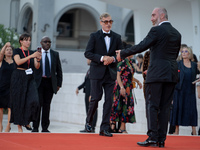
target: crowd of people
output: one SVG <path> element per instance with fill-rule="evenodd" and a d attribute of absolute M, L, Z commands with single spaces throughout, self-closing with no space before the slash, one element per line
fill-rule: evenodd
<path fill-rule="evenodd" d="M 19 38 L 20 48 L 12 49 L 11 43 L 7 42 L 2 49 L 0 53 L 0 80 L 1 78 L 0 87 L 0 132 L 4 131 L 3 130 L 2 122 L 3 116 L 3 108 L 8 108 L 8 123 L 6 127 L 5 132 L 11 132 L 10 122 L 18 126 L 18 132 L 23 132 L 22 126 L 29 130 L 33 132 L 39 132 L 40 113 L 42 109 L 42 132 L 50 132 L 48 129 L 50 123 L 49 118 L 51 100 L 53 96 L 53 93 L 57 93 L 62 84 L 62 72 L 61 65 L 59 57 L 59 53 L 51 49 L 51 42 L 50 38 L 46 36 L 41 39 L 41 47 L 34 51 L 29 49 L 31 42 L 31 35 L 27 33 L 23 33 Z M 29 123 L 33 122 L 33 130 Z"/>
<path fill-rule="evenodd" d="M 113 22 L 111 15 L 107 13 L 103 13 L 100 17 L 100 24 L 103 28 L 91 34 L 84 54 L 88 61 L 89 69 L 86 74 L 84 82 L 76 89 L 77 96 L 80 89 L 84 88 L 85 96 L 86 116 L 85 128 L 79 132 L 95 132 L 97 117 L 98 102 L 102 99 L 102 95 L 105 95 L 102 120 L 99 135 L 104 136 L 112 137 L 114 133 L 128 133 L 126 129 L 126 123 L 135 123 L 136 119 L 134 109 L 134 98 L 133 89 L 138 85 L 140 89 L 143 87 L 146 106 L 147 130 L 148 137 L 145 141 L 136 143 L 141 146 L 155 146 L 164 147 L 168 128 L 168 120 L 171 104 L 173 104 L 170 117 L 170 124 L 175 127 L 174 134 L 179 134 L 179 126 L 192 126 L 192 135 L 196 135 L 197 117 L 196 90 L 196 85 L 195 81 L 200 69 L 200 63 L 196 60 L 191 48 L 186 45 L 181 45 L 181 35 L 171 24 L 168 20 L 167 9 L 158 7 L 153 10 L 151 15 L 151 19 L 153 26 L 145 38 L 137 45 L 131 46 L 122 44 L 121 36 L 111 30 Z M 0 132 L 3 131 L 2 121 L 3 115 L 3 108 L 8 108 L 8 123 L 4 132 L 10 132 L 10 122 L 18 126 L 18 132 L 23 132 L 22 126 L 34 132 L 39 132 L 40 117 L 42 129 L 41 132 L 50 132 L 48 129 L 50 122 L 49 118 L 51 102 L 53 95 L 57 93 L 62 85 L 62 72 L 59 53 L 51 49 L 51 39 L 46 36 L 41 39 L 41 47 L 34 51 L 29 50 L 31 42 L 31 36 L 27 33 L 20 35 L 19 42 L 21 47 L 13 50 L 9 42 L 5 44 L 0 53 Z M 134 77 L 135 72 L 144 76 L 144 84 Z M 137 55 L 137 64 L 132 62 L 133 55 L 146 51 L 144 58 L 142 54 Z M 200 84 L 197 82 L 197 91 L 200 92 Z M 29 124 L 33 121 L 33 129 Z"/>
<path fill-rule="evenodd" d="M 168 121 L 171 103 L 176 103 L 177 99 L 175 99 L 178 84 L 181 84 L 180 68 L 179 67 L 181 62 L 185 61 L 185 57 L 178 61 L 177 59 L 181 46 L 181 35 L 171 24 L 168 20 L 167 10 L 163 8 L 155 8 L 152 13 L 151 19 L 153 26 L 146 37 L 137 45 L 129 47 L 119 48 L 120 46 L 115 43 L 118 39 L 119 35 L 113 32 L 111 29 L 113 21 L 109 14 L 103 14 L 100 18 L 100 23 L 103 29 L 91 34 L 86 50 L 85 55 L 86 58 L 91 60 L 90 69 L 91 95 L 85 126 L 85 132 L 92 132 L 92 123 L 94 114 L 98 107 L 98 101 L 101 99 L 104 88 L 105 100 L 103 107 L 103 115 L 99 135 L 104 136 L 113 137 L 112 133 L 127 133 L 125 123 L 132 123 L 136 121 L 134 111 L 134 104 L 132 90 L 134 87 L 133 80 L 137 82 L 133 75 L 136 69 L 137 73 L 142 73 L 144 78 L 144 94 L 146 105 L 146 113 L 148 130 L 147 132 L 148 138 L 143 142 L 136 143 L 141 146 L 155 146 L 164 147 L 168 128 Z M 186 85 L 186 87 L 190 87 L 192 91 L 184 92 L 184 94 L 188 93 L 194 95 L 195 84 L 191 84 L 195 80 L 198 73 L 197 63 L 190 63 L 197 65 L 187 66 L 190 71 L 196 69 L 190 73 L 191 78 L 187 81 L 190 86 Z M 194 118 L 186 121 L 192 126 L 192 134 L 195 135 L 194 127 L 197 126 L 197 109 L 195 104 L 191 104 L 194 109 L 190 114 Z M 137 58 L 138 63 L 135 66 L 131 61 L 132 55 L 143 52 L 148 49 L 151 49 L 145 53 L 144 60 L 142 55 L 138 55 Z M 112 98 L 106 93 L 111 90 L 107 88 L 108 84 L 113 90 Z M 113 76 L 113 66 L 115 66 L 116 80 Z M 176 125 L 178 129 L 178 119 L 171 125 Z M 175 109 L 179 109 L 174 106 L 171 114 L 173 115 Z M 115 54 L 114 55 L 113 49 L 116 49 L 117 58 Z M 181 58 L 183 53 L 186 53 L 181 50 Z M 138 83 L 141 89 L 142 84 Z M 196 101 L 196 98 L 189 101 Z M 109 123 L 108 118 L 110 118 L 110 126 Z M 190 96 L 185 97 L 187 100 Z M 190 123 L 192 119 L 194 123 Z M 167 38 L 163 38 L 164 35 Z M 184 78 L 188 78 L 186 75 Z M 118 129 L 116 126 L 118 123 Z"/>

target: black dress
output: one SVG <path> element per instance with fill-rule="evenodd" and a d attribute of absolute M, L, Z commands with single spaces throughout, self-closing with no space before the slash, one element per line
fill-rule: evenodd
<path fill-rule="evenodd" d="M 11 86 L 10 90 L 11 102 L 11 118 L 10 123 L 13 123 L 19 125 L 28 125 L 31 121 L 35 121 L 37 119 L 39 110 L 39 100 L 38 93 L 35 81 L 32 74 L 27 75 L 24 70 L 15 69 L 13 72 L 11 79 Z M 34 69 L 34 59 L 32 59 L 31 58 L 29 66 L 27 62 L 19 66 L 16 65 L 16 67 L 25 68 L 25 69 L 32 68 L 33 71 Z M 20 55 L 20 59 L 25 57 L 21 49 L 15 49 L 13 52 L 13 56 L 17 55 L 16 54 Z M 28 51 L 25 51 L 25 55 L 28 56 Z M 34 52 L 29 50 L 30 54 L 30 55 Z"/>
<path fill-rule="evenodd" d="M 0 68 L 0 108 L 10 108 L 10 85 L 11 75 L 14 69 L 14 63 L 8 64 L 10 63 L 7 63 L 3 58 L 2 64 Z"/>
<path fill-rule="evenodd" d="M 196 97 L 194 85 L 191 83 L 195 80 L 193 79 L 192 81 L 192 68 L 188 68 L 183 65 L 183 69 L 180 69 L 180 72 L 184 72 L 184 76 L 182 85 L 180 90 L 176 89 L 175 90 L 173 98 L 173 106 L 171 119 L 171 123 L 172 125 L 189 126 L 197 126 L 197 112 Z M 195 68 L 196 70 L 196 67 Z"/>

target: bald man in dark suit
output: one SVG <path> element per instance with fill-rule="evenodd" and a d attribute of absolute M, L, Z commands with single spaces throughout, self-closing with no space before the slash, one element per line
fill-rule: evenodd
<path fill-rule="evenodd" d="M 151 18 L 154 27 L 152 27 L 147 36 L 137 45 L 131 47 L 125 50 L 120 50 L 116 51 L 117 53 L 117 57 L 118 61 L 120 61 L 129 55 L 133 55 L 137 53 L 140 53 L 150 48 L 150 62 L 147 73 L 146 78 L 145 84 L 146 90 L 145 89 L 146 106 L 146 110 L 148 130 L 147 135 L 149 136 L 147 140 L 143 142 L 136 143 L 141 146 L 155 146 L 164 147 L 166 138 L 168 123 L 168 118 L 170 110 L 170 106 L 172 99 L 174 91 L 175 85 L 178 80 L 178 68 L 176 60 L 180 49 L 181 41 L 181 35 L 171 24 L 168 20 L 167 10 L 164 8 L 155 8 L 152 13 Z"/>

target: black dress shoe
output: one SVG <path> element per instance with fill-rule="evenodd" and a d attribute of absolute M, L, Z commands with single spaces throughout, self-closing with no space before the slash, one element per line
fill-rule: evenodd
<path fill-rule="evenodd" d="M 32 132 L 38 132 L 40 131 L 36 128 L 33 128 Z"/>
<path fill-rule="evenodd" d="M 161 147 L 165 147 L 165 142 L 158 142 L 158 146 Z"/>
<path fill-rule="evenodd" d="M 30 127 L 27 125 L 22 126 L 26 128 L 26 129 L 31 131 L 32 130 L 33 130 L 30 125 Z"/>
<path fill-rule="evenodd" d="M 78 131 L 82 133 L 87 133 L 86 129 L 84 129 L 82 130 Z M 95 133 L 95 129 L 92 129 L 91 133 Z"/>
<path fill-rule="evenodd" d="M 100 131 L 99 135 L 104 136 L 112 137 L 113 135 L 109 132 L 107 130 L 104 130 Z"/>
<path fill-rule="evenodd" d="M 200 129 L 199 127 L 198 134 L 199 136 L 200 134 Z"/>
<path fill-rule="evenodd" d="M 84 130 L 82 130 L 78 131 L 83 133 L 88 131 L 85 130 L 87 129 L 82 129 Z"/>
<path fill-rule="evenodd" d="M 151 140 L 147 140 L 143 142 L 138 142 L 136 143 L 140 146 L 146 147 L 150 146 L 154 147 L 158 147 L 158 142 L 156 141 Z"/>
<path fill-rule="evenodd" d="M 86 132 L 92 132 L 92 126 L 88 123 L 86 123 L 85 128 Z"/>
<path fill-rule="evenodd" d="M 43 132 L 50 133 L 50 131 L 46 129 L 44 129 L 40 132 Z"/>
<path fill-rule="evenodd" d="M 92 128 L 92 131 L 90 132 L 95 133 L 95 128 Z"/>

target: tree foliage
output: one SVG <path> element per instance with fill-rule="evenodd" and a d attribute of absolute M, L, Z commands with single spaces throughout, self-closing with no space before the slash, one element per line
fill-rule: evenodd
<path fill-rule="evenodd" d="M 20 46 L 19 41 L 18 43 L 19 35 L 16 31 L 15 33 L 15 29 L 7 28 L 4 27 L 4 25 L 0 24 L 0 48 L 2 48 L 5 44 L 6 42 L 10 42 L 13 47 L 16 48 Z"/>

